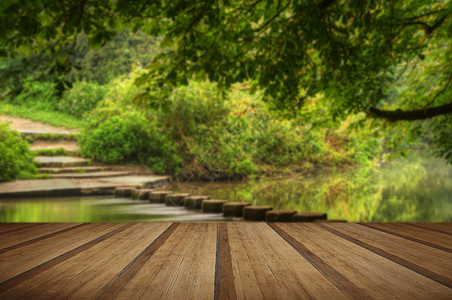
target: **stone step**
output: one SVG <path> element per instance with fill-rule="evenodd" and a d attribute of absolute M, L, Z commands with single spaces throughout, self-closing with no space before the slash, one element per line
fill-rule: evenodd
<path fill-rule="evenodd" d="M 30 150 L 34 151 L 45 150 L 50 150 L 63 149 L 71 153 L 76 153 L 79 149 L 78 145 L 76 141 L 67 141 L 63 140 L 59 141 L 52 141 L 38 140 L 34 140 L 30 145 Z"/>
<path fill-rule="evenodd" d="M 83 166 L 87 166 L 91 165 L 91 160 L 73 156 L 37 156 L 36 155 L 35 160 L 40 166 L 41 167 L 70 167 Z"/>
<path fill-rule="evenodd" d="M 201 209 L 202 202 L 209 199 L 209 196 L 189 196 L 184 199 L 184 207 L 188 209 Z"/>
<path fill-rule="evenodd" d="M 209 199 L 211 200 L 206 200 L 202 201 L 202 211 L 205 212 L 218 213 L 222 213 L 222 209 L 224 204 L 229 202 L 227 200 Z"/>
<path fill-rule="evenodd" d="M 151 191 L 149 195 L 149 199 L 150 203 L 165 203 L 165 202 L 167 195 L 174 193 L 171 191 Z"/>
<path fill-rule="evenodd" d="M 294 210 L 276 210 L 274 211 L 268 211 L 266 214 L 266 221 L 269 222 L 292 222 L 293 217 L 297 212 Z"/>
<path fill-rule="evenodd" d="M 131 197 L 132 199 L 141 200 L 149 200 L 149 194 L 154 190 L 152 189 L 136 189 L 131 191 Z"/>
<path fill-rule="evenodd" d="M 76 141 L 79 135 L 78 133 L 64 132 L 51 132 L 43 131 L 23 130 L 18 130 L 24 138 L 31 137 L 32 140 L 53 140 L 51 141 L 59 140 Z"/>
<path fill-rule="evenodd" d="M 171 193 L 173 194 L 168 194 L 166 197 L 166 205 L 169 206 L 183 206 L 184 204 L 184 199 L 189 196 L 191 195 L 187 193 Z"/>
<path fill-rule="evenodd" d="M 223 206 L 223 215 L 226 217 L 242 217 L 243 215 L 243 210 L 245 206 L 250 206 L 250 203 L 246 202 L 228 202 L 230 203 L 225 203 Z"/>
<path fill-rule="evenodd" d="M 42 173 L 58 174 L 71 173 L 82 173 L 97 172 L 108 171 L 112 169 L 112 167 L 108 166 L 83 166 L 79 167 L 66 167 L 56 168 L 58 167 L 50 168 L 38 168 L 38 171 Z"/>
<path fill-rule="evenodd" d="M 54 174 L 50 174 L 51 178 L 70 178 L 74 179 L 89 178 L 100 178 L 113 177 L 126 176 L 131 174 L 130 172 L 126 171 L 105 171 L 101 172 L 97 172 L 77 173 L 70 173 Z"/>
<path fill-rule="evenodd" d="M 292 221 L 295 222 L 312 222 L 318 220 L 325 220 L 327 219 L 327 215 L 326 213 L 318 212 L 306 212 L 302 213 L 298 213 L 294 215 Z"/>
<path fill-rule="evenodd" d="M 132 196 L 132 192 L 137 188 L 133 186 L 126 186 L 124 187 L 119 187 L 115 188 L 115 189 L 114 193 L 115 197 L 120 198 L 125 198 L 130 197 Z"/>
<path fill-rule="evenodd" d="M 245 206 L 243 209 L 243 215 L 245 220 L 254 221 L 264 221 L 266 216 L 267 212 L 272 210 L 273 208 L 270 206 Z"/>

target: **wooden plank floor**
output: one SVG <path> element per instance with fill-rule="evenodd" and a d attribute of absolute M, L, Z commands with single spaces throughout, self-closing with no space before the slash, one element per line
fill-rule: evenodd
<path fill-rule="evenodd" d="M 328 299 L 364 298 L 386 299 L 390 298 L 415 299 L 452 299 L 452 223 L 422 224 L 286 223 L 167 223 L 19 224 L 0 224 L 0 299 L 99 299 L 307 299 L 311 298 Z"/>

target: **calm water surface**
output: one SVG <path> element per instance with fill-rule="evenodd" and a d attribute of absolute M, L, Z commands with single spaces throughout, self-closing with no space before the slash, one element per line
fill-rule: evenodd
<path fill-rule="evenodd" d="M 333 170 L 309 176 L 299 176 L 283 179 L 265 179 L 242 182 L 232 182 L 210 183 L 203 182 L 175 183 L 165 189 L 188 192 L 194 195 L 208 194 L 212 199 L 223 199 L 231 201 L 246 201 L 259 205 L 271 205 L 275 209 L 292 209 L 302 212 L 316 211 L 327 212 L 329 219 L 344 219 L 349 221 L 394 222 L 452 222 L 452 166 L 439 159 L 425 159 L 413 154 L 409 159 L 396 159 L 378 168 L 357 168 L 339 172 Z M 161 222 L 168 221 L 181 222 L 220 221 L 225 220 L 221 214 L 204 214 L 198 211 L 187 210 L 181 207 L 168 207 L 162 204 L 150 204 L 145 201 L 107 197 L 6 200 L 0 200 L 0 222 L 146 222 L 150 221 Z"/>

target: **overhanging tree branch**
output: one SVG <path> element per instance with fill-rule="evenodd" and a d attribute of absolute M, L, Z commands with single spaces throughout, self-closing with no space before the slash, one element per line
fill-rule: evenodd
<path fill-rule="evenodd" d="M 370 113 L 380 118 L 383 118 L 391 122 L 407 120 L 408 121 L 419 120 L 423 120 L 435 117 L 441 115 L 452 113 L 452 103 L 448 103 L 440 106 L 423 109 L 406 111 L 400 110 L 400 109 L 392 111 L 381 110 L 373 107 L 372 106 L 369 110 Z"/>

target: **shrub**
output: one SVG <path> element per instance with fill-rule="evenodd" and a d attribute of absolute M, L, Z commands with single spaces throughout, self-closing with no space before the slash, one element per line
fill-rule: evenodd
<path fill-rule="evenodd" d="M 36 168 L 33 162 L 33 156 L 29 148 L 28 143 L 21 138 L 18 132 L 11 130 L 7 124 L 0 124 L 0 182 L 18 179 L 31 178 L 33 173 L 36 173 Z"/>
<path fill-rule="evenodd" d="M 102 121 L 96 118 L 95 124 L 95 128 L 89 127 L 82 132 L 80 140 L 80 150 L 83 156 L 93 158 L 108 163 L 116 163 L 139 162 L 143 164 L 151 166 L 155 173 L 163 173 L 168 172 L 176 174 L 180 168 L 181 160 L 177 154 L 177 148 L 157 127 L 155 121 L 146 119 L 143 114 L 135 110 L 136 111 L 127 111 L 120 115 L 116 115 Z"/>
<path fill-rule="evenodd" d="M 35 108 L 41 110 L 56 110 L 58 101 L 58 97 L 56 96 L 55 83 L 49 82 L 30 81 L 26 81 L 23 86 L 23 88 L 19 95 L 9 102 L 16 104 Z"/>
<path fill-rule="evenodd" d="M 65 91 L 62 98 L 59 103 L 59 110 L 66 113 L 79 117 L 82 117 L 83 114 L 93 109 L 97 104 L 103 97 L 106 92 L 107 88 L 96 83 L 93 83 L 81 81 L 82 82 L 76 82 L 70 90 Z"/>

